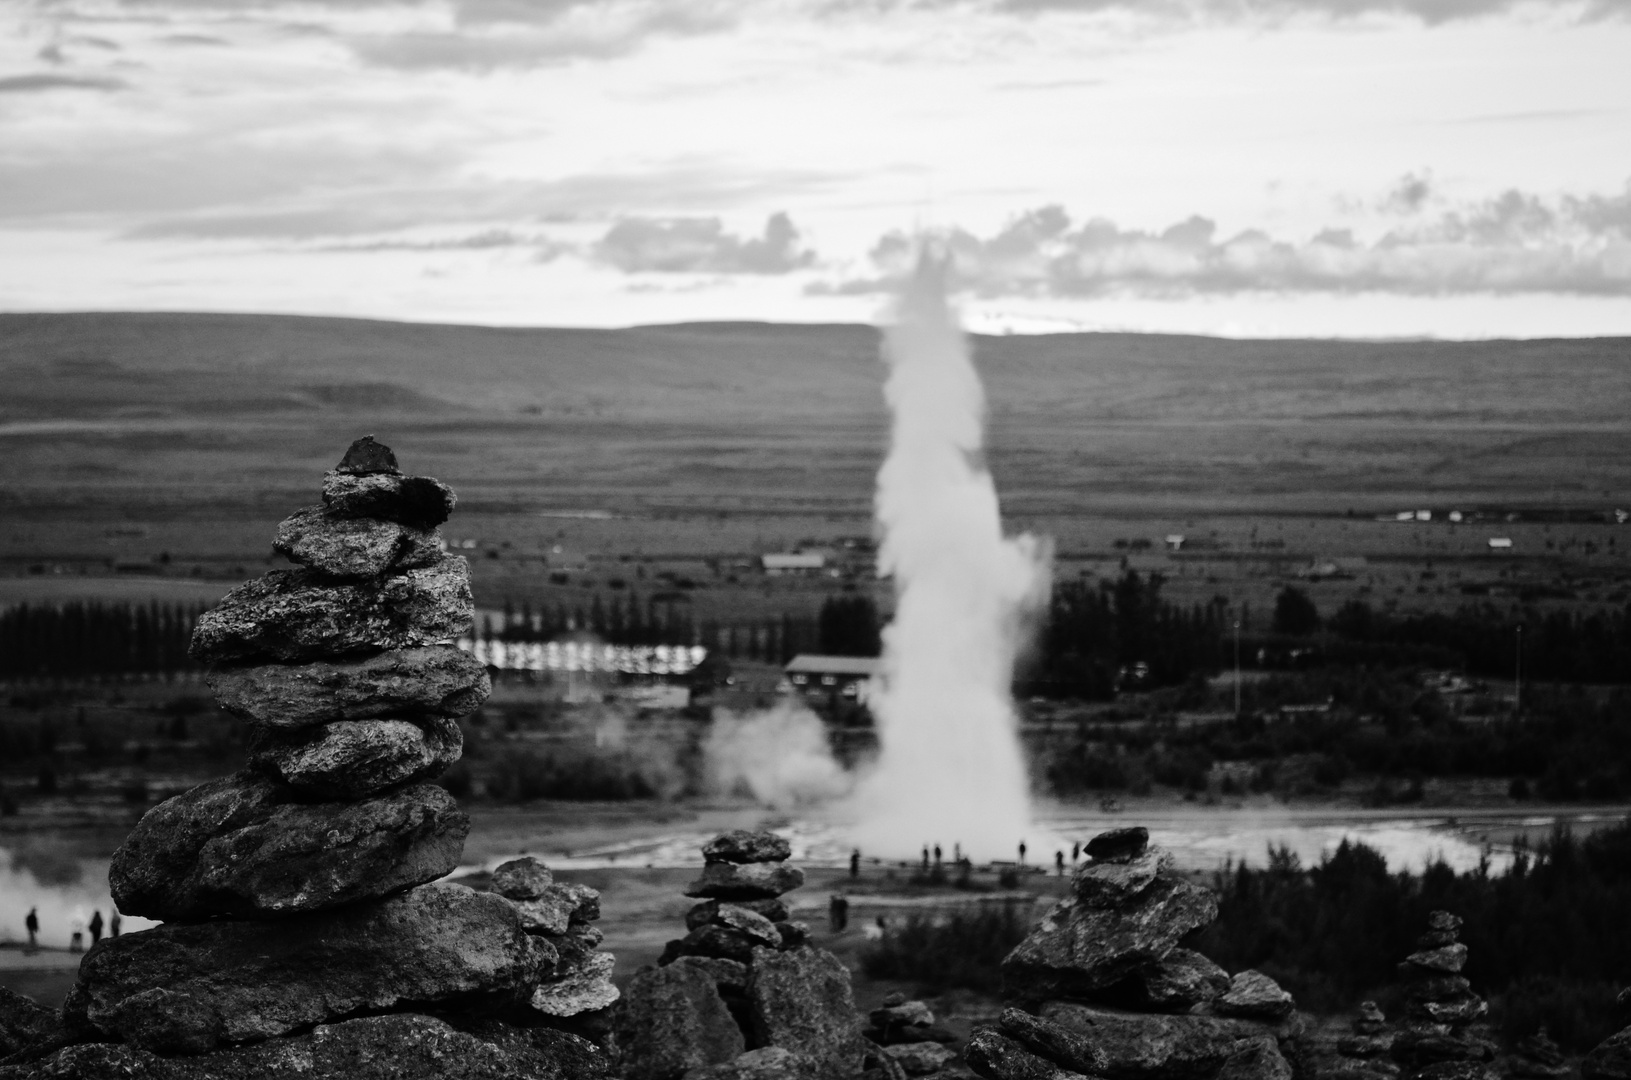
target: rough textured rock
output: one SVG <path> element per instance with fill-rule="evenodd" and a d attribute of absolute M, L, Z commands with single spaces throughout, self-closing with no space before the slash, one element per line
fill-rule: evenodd
<path fill-rule="evenodd" d="M 766 947 L 768 943 L 740 932 L 716 925 L 708 925 L 689 932 L 672 952 L 673 957 L 694 956 L 721 958 L 747 964 L 752 962 L 754 948 Z M 771 947 L 780 945 L 779 938 Z"/>
<path fill-rule="evenodd" d="M 1087 842 L 1085 851 L 1090 860 L 1105 861 L 1136 858 L 1144 853 L 1148 844 L 1148 830 L 1140 825 L 1100 833 Z"/>
<path fill-rule="evenodd" d="M 1117 911 L 1090 909 L 1074 898 L 1061 901 L 1043 919 L 1036 930 L 1011 952 L 1001 964 L 1005 983 L 1011 993 L 1033 999 L 1060 996 L 1080 996 L 1109 987 L 1148 963 L 1166 957 L 1181 936 L 1216 919 L 1218 901 L 1212 891 L 1162 876 L 1141 897 L 1136 905 Z"/>
<path fill-rule="evenodd" d="M 1466 944 L 1455 944 L 1434 949 L 1415 952 L 1406 958 L 1406 965 L 1432 972 L 1459 973 L 1464 966 L 1468 950 Z"/>
<path fill-rule="evenodd" d="M 774 924 L 780 938 L 780 948 L 787 949 L 797 947 L 808 943 L 811 939 L 810 926 L 804 921 L 783 921 Z"/>
<path fill-rule="evenodd" d="M 539 898 L 553 882 L 553 874 L 544 863 L 530 855 L 500 864 L 492 873 L 491 890 L 511 900 L 527 900 Z"/>
<path fill-rule="evenodd" d="M 122 911 L 164 921 L 191 921 L 219 915 L 268 916 L 319 910 L 385 895 L 444 876 L 457 866 L 469 822 L 445 789 L 420 783 L 363 803 L 293 803 L 291 791 L 271 781 L 238 775 L 206 783 L 158 805 L 143 817 L 114 856 L 108 875 L 113 898 Z"/>
<path fill-rule="evenodd" d="M 1352 1024 L 1353 1031 L 1364 1034 L 1374 1034 L 1382 1031 L 1386 1023 L 1386 1016 L 1374 1000 L 1367 1000 L 1361 1002 L 1358 1010 L 1358 1014 Z"/>
<path fill-rule="evenodd" d="M 1175 948 L 1163 958 L 1143 964 L 1119 987 L 1117 995 L 1137 1007 L 1155 1010 L 1178 1010 L 1215 999 L 1229 991 L 1231 978 L 1224 969 L 1200 953 L 1187 949 Z"/>
<path fill-rule="evenodd" d="M 220 1045 L 259 1041 L 340 1017 L 412 1003 L 450 1002 L 482 995 L 513 994 L 535 983 L 549 959 L 522 929 L 512 907 L 500 897 L 451 884 L 433 884 L 384 901 L 272 922 L 217 921 L 198 925 L 169 925 L 100 942 L 85 955 L 74 997 L 86 1020 L 105 1033 L 157 1052 L 201 1053 Z"/>
<path fill-rule="evenodd" d="M 1063 1069 L 994 1030 L 984 1029 L 974 1033 L 963 1052 L 964 1059 L 981 1076 L 994 1080 L 1088 1080 L 1084 1074 Z"/>
<path fill-rule="evenodd" d="M 366 435 L 352 442 L 334 471 L 356 475 L 365 475 L 375 473 L 400 474 L 400 469 L 394 454 L 389 447 L 377 442 L 372 435 Z"/>
<path fill-rule="evenodd" d="M 610 980 L 616 958 L 606 953 L 591 953 L 584 960 L 582 966 L 568 971 L 563 977 L 536 987 L 530 999 L 531 1007 L 544 1014 L 563 1018 L 607 1008 L 618 1000 L 619 992 Z"/>
<path fill-rule="evenodd" d="M 1631 1080 L 1631 1028 L 1627 1028 L 1611 1036 L 1591 1051 L 1580 1064 L 1582 1080 Z"/>
<path fill-rule="evenodd" d="M 1093 1039 L 1060 1025 L 1019 1010 L 1010 1008 L 1003 1011 L 998 1020 L 999 1032 L 1027 1050 L 1077 1072 L 1092 1075 L 1103 1073 L 1112 1064 L 1109 1054 L 1095 1043 Z"/>
<path fill-rule="evenodd" d="M 1073 888 L 1076 895 L 1084 904 L 1095 907 L 1118 908 L 1130 904 L 1156 880 L 1158 873 L 1170 866 L 1172 858 L 1166 853 L 1156 848 L 1122 860 L 1087 863 L 1076 871 L 1073 878 Z"/>
<path fill-rule="evenodd" d="M 583 908 L 584 902 L 574 886 L 551 884 L 538 890 L 539 895 L 532 899 L 515 901 L 515 905 L 521 913 L 525 926 L 529 931 L 551 934 L 565 934 L 572 923 L 574 916 Z M 596 894 L 594 915 L 598 918 L 598 894 Z"/>
<path fill-rule="evenodd" d="M 753 951 L 747 996 L 751 1029 L 757 1043 L 794 1049 L 812 1056 L 814 1077 L 848 1078 L 859 1071 L 868 1045 L 861 1035 L 852 995 L 850 972 L 836 956 L 818 948 L 781 951 L 760 948 Z"/>
<path fill-rule="evenodd" d="M 1356 1034 L 1339 1037 L 1336 1044 L 1338 1051 L 1345 1056 L 1366 1058 L 1386 1055 L 1391 1052 L 1394 1039 L 1392 1034 L 1380 1033 L 1378 1034 Z"/>
<path fill-rule="evenodd" d="M 474 612 L 466 561 L 461 557 L 443 555 L 431 566 L 351 584 L 333 584 L 311 570 L 276 570 L 227 592 L 217 607 L 199 617 L 188 652 L 197 660 L 211 664 L 268 659 L 291 662 L 451 642 L 470 630 Z"/>
<path fill-rule="evenodd" d="M 57 1010 L 45 1008 L 31 999 L 0 986 L 0 1059 L 23 1054 L 54 1044 L 63 1034 L 62 1020 Z"/>
<path fill-rule="evenodd" d="M 708 900 L 693 906 L 686 915 L 686 928 L 692 930 L 713 923 L 721 906 L 728 905 L 752 911 L 775 923 L 786 921 L 790 915 L 786 907 L 780 899 L 745 899 L 730 901 Z"/>
<path fill-rule="evenodd" d="M 442 543 L 434 530 L 423 530 L 379 519 L 338 517 L 319 505 L 302 508 L 280 523 L 272 547 L 297 563 L 338 579 L 374 578 L 391 570 L 421 567 L 434 563 L 442 554 Z"/>
<path fill-rule="evenodd" d="M 249 763 L 253 768 L 277 777 L 307 797 L 358 801 L 409 781 L 436 777 L 459 759 L 463 744 L 462 732 L 454 720 L 426 716 L 416 721 L 389 719 L 340 721 L 287 734 L 258 733 L 252 741 Z"/>
<path fill-rule="evenodd" d="M 298 729 L 336 721 L 398 716 L 464 716 L 479 707 L 492 691 L 485 667 L 469 654 L 449 645 L 389 650 L 360 660 L 342 661 L 321 660 L 303 664 L 272 664 L 216 668 L 204 675 L 220 706 L 241 718 L 267 728 Z"/>
<path fill-rule="evenodd" d="M 1496 1080 L 1496 1074 L 1490 1067 L 1478 1061 L 1457 1060 L 1433 1063 L 1418 1070 L 1412 1074 L 1412 1080 Z"/>
<path fill-rule="evenodd" d="M 885 1046 L 882 1051 L 901 1065 L 906 1074 L 913 1076 L 927 1075 L 939 1071 L 956 1058 L 955 1052 L 935 1042 L 911 1042 Z"/>
<path fill-rule="evenodd" d="M 723 904 L 716 912 L 713 924 L 736 932 L 760 944 L 772 947 L 780 947 L 782 938 L 774 923 L 764 916 L 746 908 L 730 904 Z"/>
<path fill-rule="evenodd" d="M 1228 991 L 1213 1002 L 1214 1011 L 1222 1015 L 1277 1020 L 1290 1014 L 1296 1008 L 1292 995 L 1285 991 L 1271 978 L 1255 970 L 1249 970 L 1236 974 L 1232 979 Z"/>
<path fill-rule="evenodd" d="M 805 880 L 802 870 L 777 863 L 738 863 L 716 862 L 705 865 L 702 877 L 690 885 L 685 892 L 685 896 L 729 900 L 744 900 L 774 898 L 801 886 Z"/>
<path fill-rule="evenodd" d="M 743 1034 L 719 993 L 711 962 L 685 957 L 665 967 L 643 969 L 629 981 L 618 1009 L 617 1026 L 629 1080 L 674 1080 L 691 1068 L 729 1062 L 746 1050 Z"/>
<path fill-rule="evenodd" d="M 1549 1035 L 1545 1027 L 1521 1040 L 1514 1046 L 1508 1069 L 1510 1075 L 1528 1080 L 1555 1080 L 1568 1075 L 1570 1071 L 1563 1053 Z"/>
<path fill-rule="evenodd" d="M 887 1034 L 891 1029 L 908 1026 L 926 1026 L 934 1024 L 935 1018 L 932 1011 L 923 1001 L 909 1000 L 875 1009 L 869 1014 L 867 1019 L 872 1026 Z"/>
<path fill-rule="evenodd" d="M 1096 1067 L 1090 1071 L 1109 1080 L 1179 1080 L 1210 1075 L 1234 1052 L 1237 1041 L 1270 1034 L 1277 1039 L 1288 1038 L 1302 1030 L 1293 1017 L 1283 1024 L 1274 1026 L 1247 1019 L 1181 1014 L 1138 1014 L 1066 1002 L 1048 1002 L 1041 1011 L 1043 1020 L 1081 1039 L 1092 1048 Z"/>
<path fill-rule="evenodd" d="M 819 1074 L 811 1070 L 817 1068 L 809 1056 L 781 1047 L 764 1047 L 740 1055 L 729 1062 L 695 1069 L 685 1073 L 685 1080 L 804 1080 Z"/>
<path fill-rule="evenodd" d="M 1435 1023 L 1445 1023 L 1455 1025 L 1465 1024 L 1484 1016 L 1488 1011 L 1488 1006 L 1482 997 L 1469 991 L 1433 1000 L 1420 999 L 1411 1001 L 1407 1011 L 1411 1017 Z"/>
<path fill-rule="evenodd" d="M 1269 1035 L 1239 1041 L 1217 1075 L 1216 1080 L 1291 1080 L 1293 1073 L 1292 1068 L 1280 1052 L 1276 1040 Z"/>
<path fill-rule="evenodd" d="M 360 475 L 336 470 L 325 474 L 322 489 L 323 504 L 331 514 L 342 517 L 382 519 L 425 530 L 434 528 L 447 520 L 456 504 L 456 497 L 452 489 L 432 478 L 379 473 Z"/>
<path fill-rule="evenodd" d="M 582 1038 L 549 1029 L 459 1031 L 440 1019 L 411 1013 L 355 1019 L 316 1027 L 310 1032 L 201 1056 L 161 1057 L 132 1045 L 97 1043 L 68 1048 L 35 1065 L 0 1070 L 0 1080 L 109 1080 L 116 1077 L 128 1080 L 320 1080 L 331 1077 L 364 1080 L 596 1080 L 611 1076 L 606 1054 Z"/>
<path fill-rule="evenodd" d="M 716 837 L 702 848 L 705 862 L 724 862 L 737 864 L 778 862 L 788 859 L 792 853 L 789 841 L 773 833 L 762 831 L 734 830 Z"/>
<path fill-rule="evenodd" d="M 1404 1064 L 1418 1068 L 1435 1063 L 1453 1061 L 1489 1061 L 1493 1056 L 1495 1048 L 1487 1042 L 1473 1035 L 1452 1031 L 1447 1026 L 1430 1024 L 1400 1032 L 1395 1037 L 1392 1049 L 1394 1058 Z"/>

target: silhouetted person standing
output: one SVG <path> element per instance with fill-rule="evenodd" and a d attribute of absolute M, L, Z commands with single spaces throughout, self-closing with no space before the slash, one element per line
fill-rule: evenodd
<path fill-rule="evenodd" d="M 1071 858 L 1073 864 L 1079 860 L 1081 848 L 1080 841 L 1073 843 Z"/>
<path fill-rule="evenodd" d="M 930 849 L 926 844 L 922 851 L 922 867 L 924 871 L 928 871 L 930 864 Z"/>
<path fill-rule="evenodd" d="M 940 867 L 942 863 L 942 849 L 940 845 L 936 844 L 933 849 L 933 860 L 936 867 Z"/>
<path fill-rule="evenodd" d="M 1024 866 L 1027 848 L 1026 843 L 1022 840 L 1018 845 L 1019 865 Z"/>
<path fill-rule="evenodd" d="M 852 879 L 858 878 L 860 865 L 861 855 L 858 848 L 853 850 L 850 859 L 850 875 Z"/>
<path fill-rule="evenodd" d="M 94 910 L 88 926 L 91 937 L 91 944 L 95 945 L 101 938 L 104 926 L 104 921 L 99 909 Z"/>
<path fill-rule="evenodd" d="M 1056 850 L 1056 869 L 1058 876 L 1063 876 L 1065 865 L 1064 854 L 1062 850 Z"/>
<path fill-rule="evenodd" d="M 110 938 L 119 938 L 121 931 L 121 924 L 122 920 L 121 915 L 115 907 L 112 911 L 109 926 L 109 934 Z"/>
<path fill-rule="evenodd" d="M 31 908 L 25 919 L 25 927 L 28 935 L 30 951 L 37 947 L 37 936 L 39 929 L 39 921 L 37 915 L 37 908 Z"/>

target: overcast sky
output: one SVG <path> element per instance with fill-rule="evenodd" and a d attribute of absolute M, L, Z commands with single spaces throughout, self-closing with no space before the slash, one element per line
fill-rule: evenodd
<path fill-rule="evenodd" d="M 561 0 L 0 0 L 0 310 L 132 309 L 270 311 L 510 324 L 607 325 L 699 319 L 871 320 L 922 231 L 953 251 L 967 320 L 978 329 L 1123 328 L 1251 335 L 1448 336 L 1631 334 L 1631 0 L 1517 4 L 1492 0 Z"/>

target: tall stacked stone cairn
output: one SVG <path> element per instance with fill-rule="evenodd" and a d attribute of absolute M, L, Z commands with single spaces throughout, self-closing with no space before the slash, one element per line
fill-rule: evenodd
<path fill-rule="evenodd" d="M 111 861 L 110 893 L 122 911 L 163 922 L 156 928 L 101 941 L 86 954 L 64 1009 L 60 1042 L 78 1043 L 15 1075 L 172 1078 L 477 1078 L 606 1076 L 607 1053 L 567 1030 L 611 1004 L 610 956 L 595 953 L 598 898 L 590 889 L 555 885 L 544 867 L 528 859 L 498 868 L 492 893 L 437 881 L 458 867 L 469 823 L 446 790 L 429 782 L 459 758 L 462 741 L 456 718 L 480 706 L 491 690 L 483 667 L 450 644 L 471 626 L 473 610 L 466 560 L 443 554 L 436 528 L 454 508 L 454 492 L 434 479 L 402 475 L 390 450 L 367 437 L 355 443 L 323 481 L 322 502 L 298 511 L 279 526 L 273 547 L 297 563 L 236 588 L 198 622 L 191 646 L 222 706 L 250 726 L 248 769 L 165 801 L 145 814 Z"/>
<path fill-rule="evenodd" d="M 1247 970 L 1232 977 L 1207 957 L 1179 945 L 1179 940 L 1216 920 L 1217 896 L 1174 875 L 1168 854 L 1149 844 L 1146 829 L 1134 827 L 1097 835 L 1087 845 L 1088 862 L 1073 876 L 1073 895 L 1058 903 L 1002 963 L 1005 991 L 1012 1002 L 994 1025 L 976 1030 L 963 1054 L 973 1071 L 990 1080 L 1068 1080 L 1085 1077 L 1123 1080 L 1289 1080 L 1293 1072 L 1281 1050 L 1305 1028 L 1290 995 L 1262 973 Z"/>
<path fill-rule="evenodd" d="M 1580 1069 L 1583 1080 L 1631 1080 L 1631 1026 L 1627 1026 L 1594 1048 L 1581 1063 Z M 1618 994 L 1617 1003 L 1623 1021 L 1631 1020 L 1631 988 L 1627 988 Z"/>
<path fill-rule="evenodd" d="M 1468 947 L 1456 939 L 1462 920 L 1449 912 L 1435 911 L 1429 916 L 1427 932 L 1418 939 L 1418 949 L 1398 966 L 1406 994 L 1406 1021 L 1392 1039 L 1391 1054 L 1410 1080 L 1492 1080 L 1495 1074 L 1489 1065 L 1496 1047 L 1471 1029 L 1489 1010 L 1484 999 L 1472 991 L 1468 980 L 1460 974 L 1466 962 Z"/>
<path fill-rule="evenodd" d="M 670 942 L 656 965 L 641 969 L 626 986 L 616 1022 L 624 1075 L 632 1080 L 846 1080 L 860 1075 L 874 1047 L 862 1037 L 848 969 L 834 954 L 810 945 L 807 926 L 791 920 L 781 897 L 804 883 L 802 870 L 786 865 L 791 845 L 771 832 L 732 831 L 705 844 L 703 873 L 684 893 L 698 900 L 686 916 L 687 936 Z"/>

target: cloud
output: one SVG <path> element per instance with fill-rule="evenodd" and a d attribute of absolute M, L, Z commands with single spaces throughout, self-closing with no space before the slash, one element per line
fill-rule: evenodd
<path fill-rule="evenodd" d="M 726 233 L 719 218 L 626 218 L 613 225 L 592 250 L 597 259 L 626 272 L 752 274 L 781 274 L 813 265 L 815 257 L 812 251 L 799 249 L 799 233 L 785 213 L 775 213 L 768 219 L 763 237 L 744 239 Z"/>
<path fill-rule="evenodd" d="M 0 93 L 27 93 L 66 89 L 78 89 L 104 91 L 116 91 L 126 89 L 129 84 L 117 78 L 88 76 L 72 76 L 44 73 L 16 76 L 0 77 Z"/>
<path fill-rule="evenodd" d="M 547 262 L 571 251 L 569 246 L 542 235 L 522 235 L 507 229 L 490 229 L 468 236 L 437 240 L 385 240 L 346 244 L 328 244 L 310 250 L 328 253 L 370 253 L 390 251 L 437 252 L 456 251 L 473 251 L 525 247 L 534 248 L 536 261 Z"/>
<path fill-rule="evenodd" d="M 1084 12 L 1123 10 L 1199 20 L 1263 20 L 1280 21 L 1299 16 L 1313 15 L 1343 19 L 1385 14 L 1411 16 L 1431 25 L 1512 12 L 1520 8 L 1548 8 L 1586 20 L 1631 16 L 1631 0 L 1474 0 L 1136 0 L 994 0 L 997 9 L 1022 13 L 1069 11 Z"/>
<path fill-rule="evenodd" d="M 1420 211 L 1433 194 L 1430 175 L 1405 174 L 1382 200 L 1381 207 L 1386 212 L 1404 215 L 1414 214 Z"/>
<path fill-rule="evenodd" d="M 191 33 L 177 33 L 164 36 L 161 40 L 170 44 L 201 46 L 224 46 L 230 44 L 227 40 L 214 35 Z"/>
<path fill-rule="evenodd" d="M 1197 214 L 1157 232 L 1123 228 L 1102 218 L 1075 225 L 1061 207 L 1051 206 L 1025 212 L 988 239 L 956 229 L 935 238 L 951 255 L 957 284 L 982 296 L 1090 297 L 1125 293 L 1163 297 L 1251 292 L 1296 293 L 1379 293 L 1420 296 L 1539 293 L 1631 297 L 1631 186 L 1616 195 L 1567 196 L 1550 202 L 1517 190 L 1386 231 L 1368 244 L 1348 229 L 1328 228 L 1305 240 L 1277 239 L 1256 228 L 1222 239 L 1214 222 Z M 877 291 L 905 270 L 918 244 L 914 238 L 895 232 L 880 239 L 872 254 L 880 275 L 812 285 L 812 294 L 845 295 Z M 1427 192 L 1408 176 L 1394 194 L 1423 201 Z"/>

